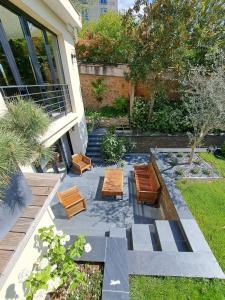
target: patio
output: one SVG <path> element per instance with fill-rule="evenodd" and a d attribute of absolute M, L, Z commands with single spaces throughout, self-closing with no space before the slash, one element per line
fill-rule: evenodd
<path fill-rule="evenodd" d="M 128 228 L 133 224 L 153 224 L 155 219 L 159 220 L 162 219 L 160 207 L 153 207 L 149 205 L 143 205 L 137 204 L 135 192 L 135 188 L 133 174 L 133 164 L 142 164 L 149 161 L 149 155 L 141 155 L 130 155 L 126 156 L 123 168 L 124 170 L 124 194 L 122 198 L 120 197 L 102 197 L 101 193 L 104 177 L 104 172 L 107 166 L 97 166 L 92 169 L 92 171 L 85 171 L 82 177 L 72 172 L 71 172 L 65 176 L 58 190 L 62 191 L 75 185 L 78 187 L 81 193 L 87 200 L 87 210 L 79 214 L 68 220 L 63 209 L 55 196 L 52 202 L 51 206 L 55 219 L 56 228 L 57 227 L 70 234 L 103 235 L 113 227 L 123 227 Z M 116 166 L 110 166 L 111 167 L 116 168 Z"/>

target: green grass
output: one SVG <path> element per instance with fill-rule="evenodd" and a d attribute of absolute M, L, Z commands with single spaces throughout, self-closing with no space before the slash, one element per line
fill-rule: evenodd
<path fill-rule="evenodd" d="M 199 153 L 199 156 L 204 160 L 210 164 L 212 165 L 215 170 L 220 176 L 225 177 L 225 159 L 219 159 L 215 157 L 212 153 Z"/>
<path fill-rule="evenodd" d="M 177 182 L 177 185 L 180 189 L 190 209 L 198 223 L 221 267 L 225 272 L 225 180 L 201 181 L 186 181 L 182 180 Z M 220 300 L 225 299 L 225 281 L 217 280 L 201 280 L 182 278 L 169 278 L 171 277 L 162 278 L 139 276 L 131 277 L 131 300 L 173 300 L 177 299 L 182 300 L 212 300 Z"/>

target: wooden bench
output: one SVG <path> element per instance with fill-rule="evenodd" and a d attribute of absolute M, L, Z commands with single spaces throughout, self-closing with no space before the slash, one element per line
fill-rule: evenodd
<path fill-rule="evenodd" d="M 70 218 L 76 214 L 84 210 L 86 210 L 86 203 L 85 199 L 81 196 L 79 191 L 76 187 L 72 187 L 62 192 L 57 192 L 57 196 L 59 200 L 59 201 L 64 208 L 66 213 L 67 217 Z"/>
<path fill-rule="evenodd" d="M 137 195 L 137 201 L 139 204 L 144 202 L 145 203 L 154 204 L 157 200 L 159 196 L 160 192 L 160 184 L 156 173 L 152 164 L 148 162 L 148 165 L 135 165 L 134 168 L 134 172 L 135 180 Z"/>
<path fill-rule="evenodd" d="M 123 196 L 123 169 L 118 168 L 116 169 L 108 169 L 105 171 L 105 175 L 102 190 L 102 195 L 103 197 L 108 196 Z"/>
<path fill-rule="evenodd" d="M 75 154 L 72 156 L 72 160 L 73 168 L 80 173 L 81 176 L 83 172 L 83 171 L 92 168 L 92 163 L 90 158 L 84 155 L 80 154 Z"/>

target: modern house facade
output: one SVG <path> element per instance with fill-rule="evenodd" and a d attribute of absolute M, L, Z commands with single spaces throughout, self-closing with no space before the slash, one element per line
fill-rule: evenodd
<path fill-rule="evenodd" d="M 64 173 L 70 166 L 71 154 L 80 152 L 84 153 L 86 148 L 87 140 L 87 134 L 76 56 L 74 45 L 75 33 L 81 26 L 81 18 L 74 4 L 68 0 L 33 0 L 29 1 L 23 0 L 14 0 L 10 1 L 0 1 L 0 84 L 1 88 L 0 99 L 1 103 L 0 108 L 2 114 L 6 108 L 5 104 L 18 94 L 25 98 L 30 98 L 38 104 L 42 106 L 50 117 L 52 121 L 48 131 L 42 138 L 43 144 L 47 146 L 54 146 L 56 153 L 56 163 L 45 162 L 37 169 L 30 167 L 25 168 L 24 171 L 31 172 L 39 172 Z"/>
<path fill-rule="evenodd" d="M 96 21 L 99 17 L 101 15 L 111 10 L 114 11 L 118 11 L 118 0 L 79 0 L 80 4 L 82 17 L 84 21 Z"/>
<path fill-rule="evenodd" d="M 81 28 L 81 17 L 73 2 L 69 0 L 0 0 L 0 117 L 7 111 L 7 102 L 12 100 L 19 95 L 28 101 L 32 100 L 43 108 L 51 119 L 51 123 L 45 135 L 41 137 L 41 142 L 46 146 L 54 146 L 57 155 L 55 161 L 43 162 L 39 167 L 29 166 L 21 168 L 26 178 L 33 197 L 28 206 L 21 211 L 17 209 L 11 214 L 3 208 L 0 212 L 0 226 L 8 224 L 10 229 L 6 235 L 0 238 L 0 299 L 25 299 L 23 284 L 18 278 L 25 267 L 31 270 L 33 264 L 40 253 L 35 246 L 35 235 L 40 227 L 54 225 L 54 218 L 49 205 L 61 180 L 60 174 L 48 174 L 52 173 L 65 173 L 70 166 L 72 153 L 85 153 L 87 142 L 87 132 L 74 44 L 75 32 Z"/>

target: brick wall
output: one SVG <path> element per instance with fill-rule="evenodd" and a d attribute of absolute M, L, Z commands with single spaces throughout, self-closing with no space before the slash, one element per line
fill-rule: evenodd
<path fill-rule="evenodd" d="M 96 80 L 98 78 L 104 78 L 105 83 L 107 87 L 107 90 L 104 95 L 104 99 L 101 106 L 112 106 L 113 100 L 117 97 L 122 96 L 128 99 L 130 98 L 130 93 L 131 83 L 125 79 L 125 74 L 129 71 L 126 65 L 110 66 L 99 65 L 85 64 L 79 64 L 79 68 L 81 87 L 85 109 L 86 108 L 98 109 L 98 104 L 92 94 L 92 87 L 91 82 Z M 143 83 L 137 83 L 135 90 L 135 96 L 141 96 L 148 100 L 152 96 L 156 89 L 156 82 L 154 79 L 154 74 L 150 74 L 150 78 L 147 82 Z M 173 78 L 171 74 L 165 74 L 158 83 L 164 88 L 167 95 L 173 100 L 177 98 L 176 90 L 177 82 Z"/>

